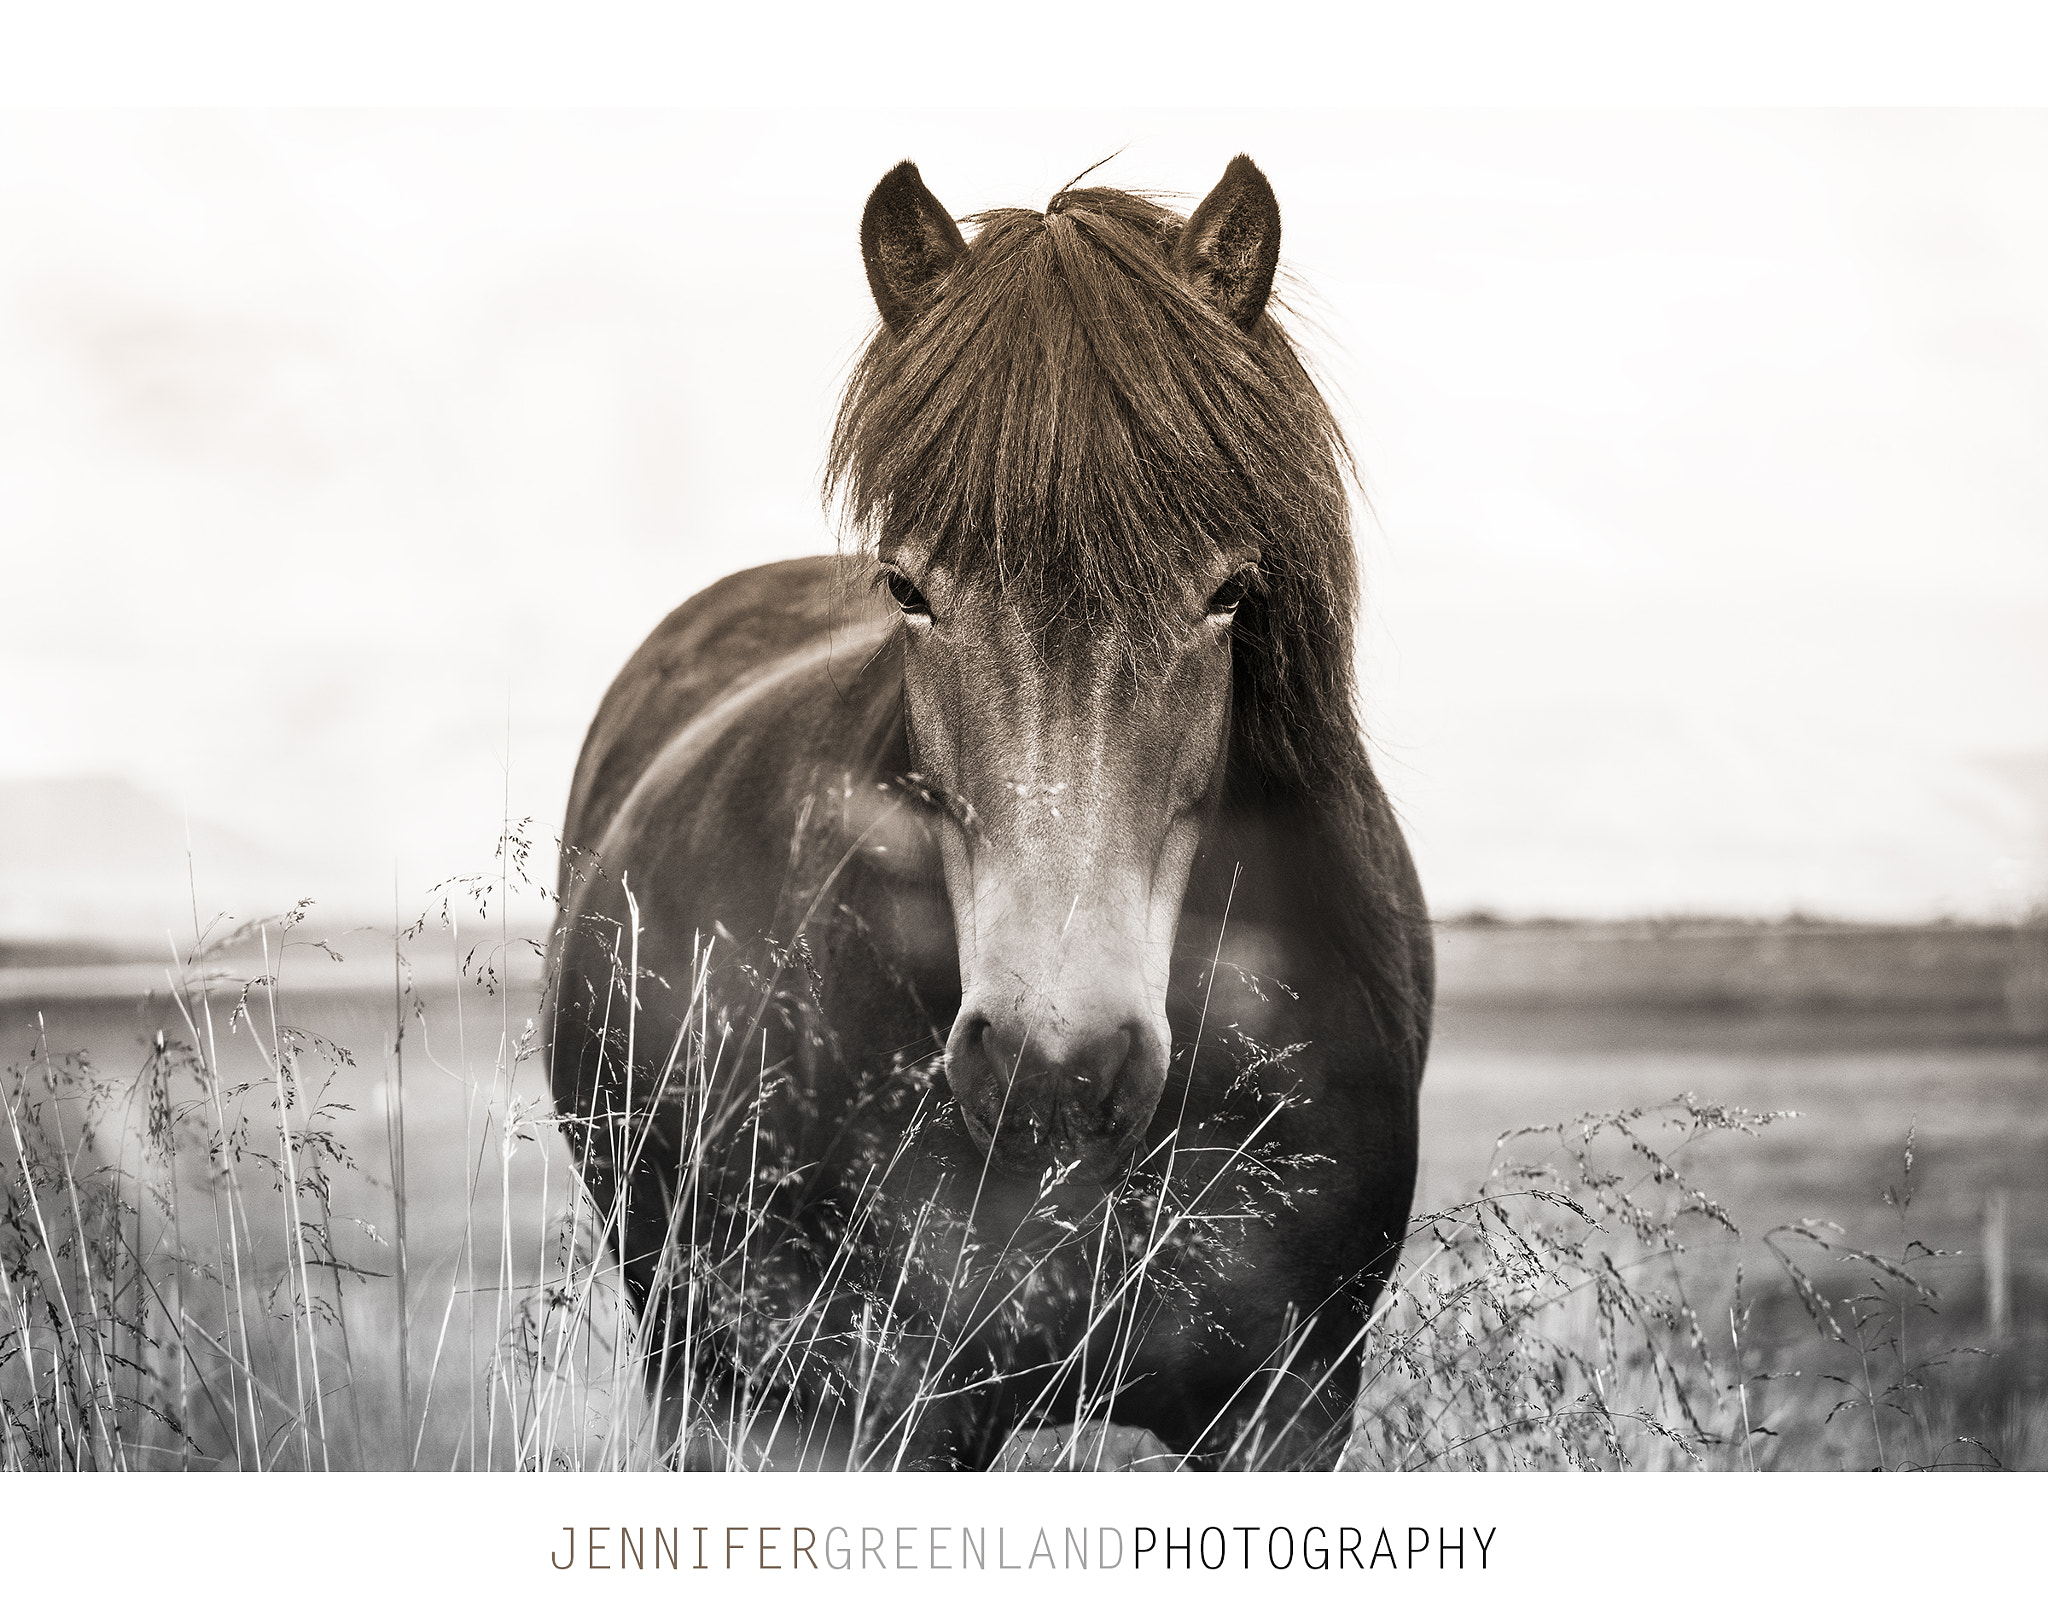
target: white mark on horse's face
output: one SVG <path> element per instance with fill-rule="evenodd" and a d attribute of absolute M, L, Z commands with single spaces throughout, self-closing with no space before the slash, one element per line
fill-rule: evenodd
<path fill-rule="evenodd" d="M 896 566 L 915 575 L 929 618 L 906 626 L 902 656 L 913 764 L 953 802 L 972 808 L 973 832 L 957 816 L 934 821 L 959 948 L 963 1001 L 948 1068 L 969 1119 L 1026 1143 L 1063 1144 L 1091 1163 L 1144 1128 L 1164 1082 L 1167 983 L 1182 894 L 1227 758 L 1232 666 L 1230 614 L 1211 611 L 1216 584 L 1205 574 L 1165 613 L 1150 644 L 1138 647 L 1101 633 L 1082 612 L 1044 627 L 997 593 L 948 576 L 899 553 Z M 1015 1113 L 1001 1099 L 1022 1086 Z"/>

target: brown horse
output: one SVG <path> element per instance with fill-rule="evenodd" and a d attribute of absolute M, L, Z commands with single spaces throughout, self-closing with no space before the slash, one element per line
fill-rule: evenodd
<path fill-rule="evenodd" d="M 1138 195 L 1092 187 L 972 218 L 969 241 L 906 161 L 868 200 L 860 240 L 882 324 L 847 386 L 827 475 L 858 549 L 736 574 L 675 609 L 625 666 L 589 730 L 572 789 L 547 1033 L 554 1092 L 632 1294 L 677 1457 L 928 1464 L 1326 1463 L 1342 1448 L 1365 1317 L 1398 1253 L 1410 1202 L 1432 990 L 1431 942 L 1413 864 L 1362 743 L 1353 697 L 1354 566 L 1343 437 L 1271 309 L 1280 213 L 1266 177 L 1241 155 L 1188 220 Z"/>

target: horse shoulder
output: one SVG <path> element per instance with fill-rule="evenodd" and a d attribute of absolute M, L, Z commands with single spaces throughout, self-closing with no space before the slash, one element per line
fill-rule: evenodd
<path fill-rule="evenodd" d="M 1369 1002 L 1396 1000 L 1420 1018 L 1424 1043 L 1432 984 L 1431 940 L 1419 885 L 1390 808 L 1378 805 L 1370 832 L 1379 859 L 1374 860 L 1311 818 L 1271 807 L 1225 806 L 1204 845 L 1190 883 L 1174 953 L 1182 1004 L 1212 1031 L 1238 1031 L 1268 1048 L 1302 1047 L 1309 1071 L 1370 1076 L 1374 1085 L 1413 1088 L 1420 1080 L 1422 1048 L 1382 1027 Z"/>
<path fill-rule="evenodd" d="M 744 941 L 778 928 L 776 913 L 803 884 L 819 849 L 830 849 L 849 816 L 839 786 L 868 780 L 872 757 L 886 752 L 900 709 L 881 664 L 885 624 L 823 630 L 731 678 L 713 701 L 662 729 L 663 739 L 616 798 L 617 808 L 590 841 L 602 879 L 592 878 L 572 895 L 572 908 L 584 912 L 630 881 L 644 927 L 670 937 L 685 951 L 693 935 L 720 931 Z"/>
<path fill-rule="evenodd" d="M 746 686 L 781 658 L 842 635 L 858 636 L 880 617 L 875 607 L 849 588 L 848 564 L 842 557 L 815 556 L 769 564 L 727 576 L 670 612 L 635 652 L 611 684 L 590 727 L 578 761 L 564 827 L 565 842 L 580 849 L 594 847 L 642 776 L 676 737 L 735 690 Z"/>

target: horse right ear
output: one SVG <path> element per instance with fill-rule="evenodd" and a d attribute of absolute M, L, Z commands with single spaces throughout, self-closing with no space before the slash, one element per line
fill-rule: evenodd
<path fill-rule="evenodd" d="M 925 185 L 915 164 L 907 159 L 886 174 L 868 198 L 861 224 L 861 246 L 870 287 L 883 322 L 896 337 L 902 337 L 926 309 L 937 283 L 965 252 L 966 243 L 957 225 Z"/>
<path fill-rule="evenodd" d="M 1220 181 L 1197 208 L 1181 234 L 1173 256 L 1175 267 L 1204 302 L 1247 333 L 1255 326 L 1269 299 L 1277 267 L 1280 233 L 1279 207 L 1268 180 L 1246 154 L 1233 157 Z"/>

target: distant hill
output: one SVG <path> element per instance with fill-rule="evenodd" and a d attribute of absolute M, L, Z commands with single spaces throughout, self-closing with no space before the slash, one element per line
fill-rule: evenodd
<path fill-rule="evenodd" d="M 1886 1016 L 1934 1012 L 1978 1016 L 1987 1028 L 2023 1037 L 2048 1034 L 2048 916 L 2020 925 L 1956 923 L 1913 926 L 1718 919 L 1499 923 L 1470 918 L 1440 923 L 1436 934 L 1440 1006 L 1453 1011 L 1478 1007 L 1542 1010 L 1629 1008 L 1645 1014 L 1721 1013 Z"/>
<path fill-rule="evenodd" d="M 0 780 L 0 937 L 47 939 L 78 938 L 160 940 L 166 927 L 189 935 L 193 921 L 192 876 L 196 875 L 202 923 L 221 910 L 241 915 L 281 909 L 299 898 L 306 876 L 259 842 L 211 822 L 187 819 L 177 807 L 120 777 Z"/>

